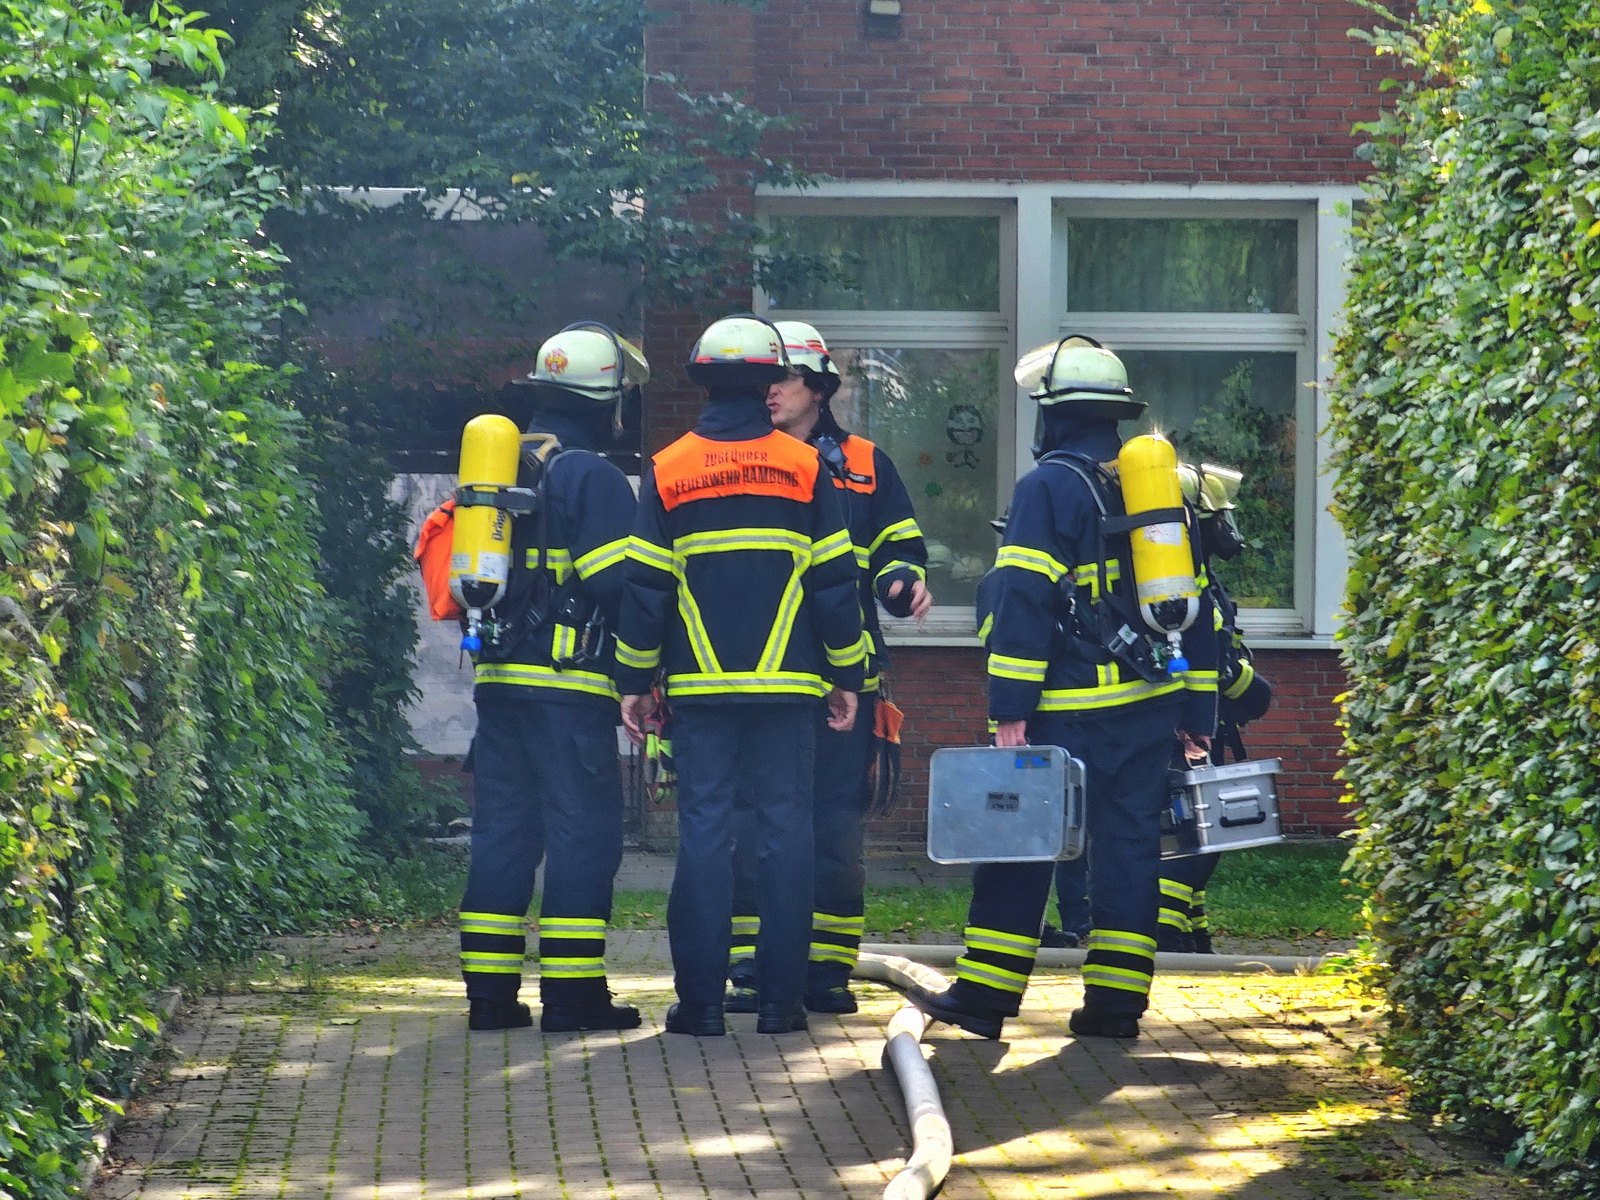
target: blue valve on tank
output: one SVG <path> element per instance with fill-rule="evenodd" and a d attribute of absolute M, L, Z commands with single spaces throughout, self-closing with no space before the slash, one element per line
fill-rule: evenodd
<path fill-rule="evenodd" d="M 1181 632 L 1170 632 L 1166 635 L 1168 639 L 1169 657 L 1167 667 L 1169 676 L 1176 676 L 1189 670 L 1189 663 L 1182 650 L 1181 639 Z"/>
<path fill-rule="evenodd" d="M 481 651 L 482 641 L 481 637 L 476 634 L 464 634 L 460 644 L 461 649 L 469 653 L 475 654 Z"/>

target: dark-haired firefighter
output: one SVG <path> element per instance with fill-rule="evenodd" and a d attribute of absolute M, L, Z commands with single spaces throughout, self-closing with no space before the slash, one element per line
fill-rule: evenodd
<path fill-rule="evenodd" d="M 1086 766 L 1086 813 L 1092 857 L 1090 880 L 1092 923 L 1082 975 L 1085 1000 L 1069 1021 L 1075 1035 L 1136 1038 L 1153 976 L 1158 918 L 1160 819 L 1173 740 L 1180 735 L 1195 752 L 1208 741 L 1215 723 L 1216 641 L 1212 612 L 1204 601 L 1182 641 L 1189 668 L 1149 679 L 1129 656 L 1114 657 L 1098 635 L 1098 617 L 1109 611 L 1128 611 L 1133 582 L 1126 534 L 1108 537 L 1100 514 L 1122 515 L 1120 490 L 1104 468 L 1121 449 L 1116 422 L 1139 415 L 1120 360 L 1088 338 L 1070 338 L 1024 356 L 1017 375 L 1042 406 L 1037 466 L 1017 484 L 988 592 L 993 598 L 993 621 L 988 633 L 989 710 L 997 746 L 1058 745 Z M 1000 1038 L 1005 1019 L 1017 1015 L 1037 954 L 1053 862 L 979 865 L 955 984 L 940 994 L 912 988 L 907 997 L 927 1015 L 988 1038 Z"/>
<path fill-rule="evenodd" d="M 927 553 L 908 494 L 891 460 L 871 442 L 841 428 L 829 403 L 843 381 L 819 332 L 808 323 L 784 321 L 775 326 L 784 337 L 791 369 L 788 377 L 768 388 L 766 401 L 774 427 L 816 447 L 841 501 L 859 575 L 860 603 L 868 644 L 868 664 L 857 721 L 851 731 L 835 732 L 819 719 L 814 783 L 815 897 L 804 1004 L 811 1012 L 852 1013 L 858 1006 L 847 984 L 857 959 L 864 926 L 864 836 L 869 798 L 868 770 L 873 748 L 880 677 L 887 660 L 877 614 L 879 603 L 893 616 L 925 616 L 933 601 L 926 584 Z M 745 807 L 741 813 L 741 838 L 736 853 L 736 893 L 728 1012 L 755 1011 L 754 948 L 760 922 L 755 909 L 756 875 Z"/>
<path fill-rule="evenodd" d="M 770 323 L 749 315 L 717 321 L 701 335 L 686 371 L 709 394 L 696 429 L 654 456 L 643 479 L 617 642 L 624 725 L 637 742 L 655 703 L 650 690 L 657 669 L 664 675 L 678 786 L 679 856 L 667 915 L 678 1002 L 667 1012 L 667 1031 L 698 1036 L 722 1035 L 733 898 L 734 808 L 746 796 L 754 809 L 761 930 L 756 944 L 757 1032 L 783 1033 L 806 1028 L 803 996 L 812 911 L 812 784 L 819 711 L 827 701 L 829 729 L 842 733 L 852 728 L 867 657 L 850 535 L 816 449 L 770 426 L 766 389 L 789 373 L 782 337 Z"/>
<path fill-rule="evenodd" d="M 471 860 L 460 916 L 461 963 L 475 1031 L 531 1025 L 529 1009 L 517 1000 L 526 949 L 526 917 L 541 856 L 545 862 L 538 945 L 543 1031 L 630 1029 L 641 1023 L 637 1009 L 612 1003 L 603 961 L 614 879 L 622 854 L 622 794 L 615 733 L 619 697 L 612 679 L 614 630 L 622 591 L 624 557 L 636 505 L 623 472 L 593 451 L 608 443 L 622 392 L 648 374 L 642 355 L 604 326 L 570 327 L 543 343 L 532 382 L 535 411 L 528 431 L 543 435 L 525 451 L 524 475 L 543 495 L 542 514 L 517 518 L 512 533 L 513 564 L 505 598 L 492 611 L 494 634 L 475 655 L 474 803 Z"/>

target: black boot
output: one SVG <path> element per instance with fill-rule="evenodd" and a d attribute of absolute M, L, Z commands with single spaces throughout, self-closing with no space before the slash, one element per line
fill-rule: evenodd
<path fill-rule="evenodd" d="M 608 998 L 588 1005 L 560 1005 L 545 1003 L 542 1008 L 540 1026 L 542 1032 L 564 1032 L 602 1030 L 625 1030 L 637 1028 L 641 1023 L 640 1011 L 632 1006 L 615 1004 Z"/>
<path fill-rule="evenodd" d="M 1046 922 L 1042 928 L 1040 942 L 1041 948 L 1077 948 L 1081 941 L 1076 934 L 1058 928 Z"/>
<path fill-rule="evenodd" d="M 834 985 L 809 988 L 804 997 L 804 1007 L 812 1013 L 841 1015 L 857 1013 L 859 1004 L 847 985 Z"/>
<path fill-rule="evenodd" d="M 709 1036 L 723 1036 L 726 1030 L 723 1012 L 719 1005 L 689 1005 L 679 1002 L 669 1007 L 665 1020 L 665 1027 L 667 1032 L 700 1037 Z"/>
<path fill-rule="evenodd" d="M 469 1029 L 473 1031 L 488 1031 L 531 1027 L 533 1021 L 529 1006 L 514 1000 L 484 999 L 469 999 Z"/>
<path fill-rule="evenodd" d="M 932 1020 L 956 1026 L 977 1036 L 997 1041 L 1002 1035 L 1003 1022 L 1008 1015 L 997 1010 L 965 1002 L 951 996 L 949 991 L 935 993 L 914 985 L 906 990 L 905 998 Z"/>
<path fill-rule="evenodd" d="M 1208 928 L 1207 930 L 1196 930 L 1192 935 L 1194 945 L 1193 952 L 1200 954 L 1215 954 L 1212 936 Z"/>
<path fill-rule="evenodd" d="M 808 1026 L 804 1003 L 797 1001 L 764 1003 L 759 1006 L 756 1032 L 763 1034 L 780 1034 L 806 1030 Z"/>
<path fill-rule="evenodd" d="M 1069 1021 L 1069 1028 L 1075 1035 L 1121 1039 L 1136 1039 L 1139 1035 L 1139 1018 L 1130 1013 L 1095 1012 L 1087 1008 L 1080 1008 L 1073 1013 Z"/>

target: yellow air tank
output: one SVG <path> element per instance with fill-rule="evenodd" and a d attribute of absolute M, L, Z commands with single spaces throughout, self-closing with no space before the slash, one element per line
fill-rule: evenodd
<path fill-rule="evenodd" d="M 478 629 L 483 611 L 503 598 L 511 564 L 512 519 L 510 513 L 487 503 L 462 504 L 459 500 L 454 512 L 450 578 L 452 596 L 467 610 L 468 630 L 462 646 L 471 651 L 479 650 Z M 505 416 L 486 414 L 473 418 L 465 427 L 461 441 L 458 497 L 474 494 L 486 498 L 516 484 L 521 445 L 518 427 Z"/>
<path fill-rule="evenodd" d="M 1187 525 L 1181 517 L 1135 528 L 1130 533 L 1133 573 L 1141 616 L 1154 632 L 1166 635 L 1176 660 L 1182 661 L 1180 634 L 1193 622 L 1199 611 L 1199 595 Z M 1125 442 L 1116 460 L 1125 510 L 1130 517 L 1153 510 L 1182 510 L 1183 500 L 1175 450 L 1167 440 L 1157 435 L 1142 435 Z M 1172 670 L 1184 670 L 1175 660 Z"/>

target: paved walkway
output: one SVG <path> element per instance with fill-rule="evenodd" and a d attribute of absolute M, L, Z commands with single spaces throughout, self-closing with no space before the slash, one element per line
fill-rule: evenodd
<path fill-rule="evenodd" d="M 646 1010 L 645 1027 L 625 1034 L 541 1035 L 533 1031 L 468 1035 L 448 931 L 313 940 L 284 944 L 289 961 L 276 979 L 187 1005 L 170 1025 L 168 1069 L 132 1105 L 92 1195 L 100 1200 L 218 1200 L 240 1197 L 323 1197 L 329 1200 L 760 1197 L 764 1200 L 878 1197 L 908 1154 L 903 1110 L 892 1078 L 878 1067 L 882 1028 L 899 1003 L 891 990 L 862 984 L 863 1012 L 847 1019 L 814 1017 L 809 1035 L 755 1036 L 752 1017 L 732 1018 L 733 1036 L 699 1040 L 661 1033 L 671 985 L 660 933 L 619 934 L 614 947 L 614 986 Z M 1399 1117 L 1360 1065 L 1371 1032 L 1339 981 L 1325 978 L 1169 977 L 1158 981 L 1145 1038 L 1130 1044 L 1064 1038 L 1065 1020 L 1081 993 L 1073 976 L 1044 975 L 1002 1044 L 938 1028 L 927 1042 L 953 1126 L 957 1157 L 944 1195 L 950 1198 L 1226 1196 L 1263 1200 L 1394 1195 L 1495 1198 L 1534 1195 Z"/>

